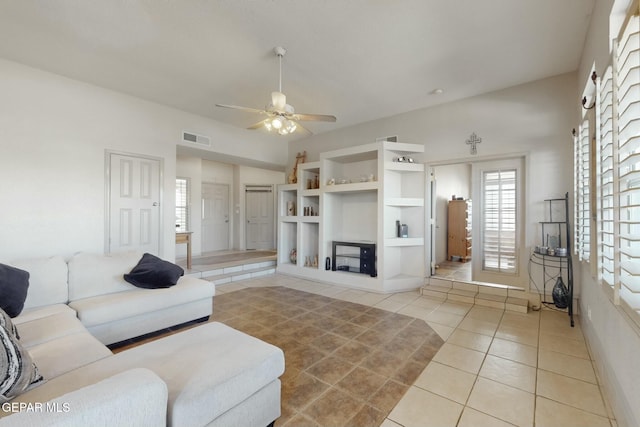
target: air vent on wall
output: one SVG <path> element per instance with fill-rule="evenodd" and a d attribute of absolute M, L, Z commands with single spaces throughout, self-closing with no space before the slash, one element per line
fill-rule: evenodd
<path fill-rule="evenodd" d="M 183 131 L 183 136 L 182 138 L 183 142 L 184 142 L 201 145 L 206 146 L 211 146 L 211 140 L 210 138 L 206 136 L 198 135 L 194 133 Z"/>

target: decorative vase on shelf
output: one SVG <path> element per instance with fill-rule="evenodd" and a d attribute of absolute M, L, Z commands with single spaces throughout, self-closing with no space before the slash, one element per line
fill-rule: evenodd
<path fill-rule="evenodd" d="M 298 263 L 297 262 L 297 251 L 295 248 L 291 250 L 289 255 L 291 263 L 294 264 Z"/>

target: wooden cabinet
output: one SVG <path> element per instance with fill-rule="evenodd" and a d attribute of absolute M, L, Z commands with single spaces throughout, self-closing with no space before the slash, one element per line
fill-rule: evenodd
<path fill-rule="evenodd" d="M 448 206 L 448 221 L 447 225 L 448 231 L 448 260 L 452 261 L 457 258 L 464 262 L 471 259 L 471 248 L 472 244 L 471 233 L 471 200 L 450 200 Z"/>

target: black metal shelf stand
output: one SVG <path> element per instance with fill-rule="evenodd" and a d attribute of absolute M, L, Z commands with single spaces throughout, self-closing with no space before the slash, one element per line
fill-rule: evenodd
<path fill-rule="evenodd" d="M 564 198 L 550 199 L 543 201 L 548 204 L 549 212 L 549 221 L 540 221 L 542 232 L 541 240 L 547 249 L 553 248 L 554 254 L 543 253 L 539 247 L 531 254 L 529 262 L 534 265 L 538 265 L 542 267 L 543 284 L 542 304 L 554 304 L 553 301 L 546 301 L 547 296 L 546 291 L 547 283 L 551 283 L 551 287 L 555 281 L 563 277 L 563 272 L 566 271 L 568 295 L 569 299 L 567 310 L 570 320 L 571 327 L 574 327 L 573 307 L 573 288 L 574 286 L 571 250 L 571 232 L 569 220 L 569 199 L 567 192 Z M 554 204 L 558 204 L 564 202 L 564 220 L 560 221 L 554 220 L 553 215 Z M 557 231 L 557 241 L 550 241 L 550 236 L 548 232 L 550 228 Z M 566 254 L 557 255 L 555 252 L 559 248 L 566 248 Z M 563 236 L 565 241 L 563 247 Z"/>

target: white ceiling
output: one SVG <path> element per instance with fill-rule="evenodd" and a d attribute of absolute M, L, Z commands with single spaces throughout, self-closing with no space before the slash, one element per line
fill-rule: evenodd
<path fill-rule="evenodd" d="M 272 47 L 282 45 L 288 50 L 283 62 L 283 91 L 297 112 L 337 115 L 337 123 L 305 123 L 315 134 L 577 70 L 594 0 L 207 0 L 0 0 L 0 57 L 22 63 L 208 117 L 244 128 L 260 120 L 257 115 L 215 107 L 216 102 L 263 108 L 278 85 L 278 62 Z M 435 88 L 444 88 L 444 95 L 431 94 Z"/>

